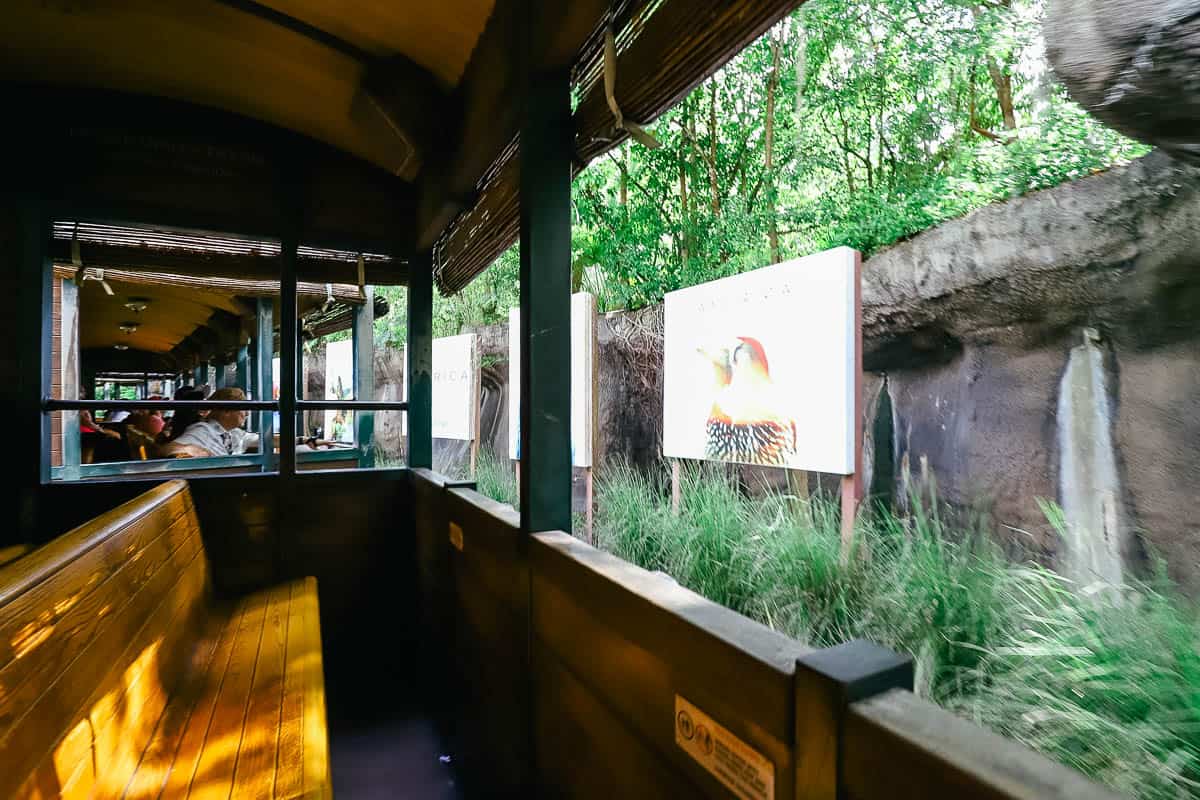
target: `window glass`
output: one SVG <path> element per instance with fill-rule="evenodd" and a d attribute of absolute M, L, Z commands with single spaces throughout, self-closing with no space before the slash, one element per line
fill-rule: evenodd
<path fill-rule="evenodd" d="M 151 404 L 171 400 L 244 400 L 263 397 L 270 373 L 258 367 L 276 356 L 280 258 L 279 243 L 172 229 L 58 222 L 53 227 L 53 308 L 50 397 L 55 400 L 96 400 L 95 407 L 51 412 L 51 479 L 72 480 L 165 471 L 259 471 L 276 469 L 273 448 L 259 448 L 260 439 L 274 430 L 272 412 L 221 408 L 163 409 Z M 146 402 L 145 406 L 105 407 L 103 401 Z"/>

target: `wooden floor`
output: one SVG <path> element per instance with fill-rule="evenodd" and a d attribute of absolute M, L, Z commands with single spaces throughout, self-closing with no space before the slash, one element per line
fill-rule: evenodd
<path fill-rule="evenodd" d="M 215 617 L 208 634 L 195 650 L 192 681 L 174 693 L 159 720 L 151 745 L 147 748 L 124 794 L 125 798 L 287 798 L 324 796 L 328 786 L 326 740 L 323 730 L 325 713 L 321 676 L 320 634 L 316 624 L 316 587 L 311 580 L 283 585 L 249 597 L 225 616 Z"/>

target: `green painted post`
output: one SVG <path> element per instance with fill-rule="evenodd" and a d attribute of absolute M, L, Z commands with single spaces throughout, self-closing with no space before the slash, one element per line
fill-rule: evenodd
<path fill-rule="evenodd" d="M 375 389 L 374 374 L 374 291 L 373 287 L 365 287 L 366 298 L 364 303 L 354 309 L 354 319 L 352 333 L 354 399 L 359 400 L 374 400 Z M 359 456 L 359 467 L 371 467 L 375 466 L 373 437 L 374 425 L 374 411 L 355 411 L 356 433 L 355 440 Z"/>
<path fill-rule="evenodd" d="M 221 362 L 215 362 L 215 368 L 216 372 L 215 377 L 215 389 L 226 388 L 227 365 Z"/>
<path fill-rule="evenodd" d="M 60 278 L 60 362 L 62 395 L 63 399 L 81 399 L 80 383 L 79 333 L 78 326 L 79 317 L 78 286 L 74 280 Z M 63 478 L 73 480 L 78 478 L 81 459 L 81 436 L 78 411 L 62 411 L 62 450 Z"/>
<path fill-rule="evenodd" d="M 15 254 L 20 260 L 20 301 L 18 311 L 21 336 L 17 350 L 19 358 L 17 418 L 27 422 L 16 426 L 14 453 L 37 454 L 38 458 L 18 458 L 15 465 L 19 477 L 12 482 L 20 491 L 18 518 L 23 538 L 12 541 L 33 541 L 37 522 L 36 486 L 50 480 L 51 440 L 51 417 L 41 410 L 41 400 L 50 394 L 52 365 L 52 288 L 53 272 L 48 252 L 50 229 L 41 196 L 35 192 L 15 193 L 4 197 L 19 209 L 22 237 Z"/>
<path fill-rule="evenodd" d="M 248 346 L 243 346 L 238 349 L 236 359 L 236 385 L 244 391 L 248 391 L 250 388 L 249 376 L 250 376 L 249 350 Z"/>
<path fill-rule="evenodd" d="M 271 298 L 260 298 L 257 302 L 256 324 L 254 342 L 255 347 L 254 368 L 252 375 L 252 393 L 254 399 L 270 399 L 272 395 L 272 365 L 274 348 L 273 343 L 273 304 Z M 258 430 L 260 438 L 260 451 L 264 473 L 274 468 L 273 439 L 273 411 L 260 411 L 258 415 Z"/>
<path fill-rule="evenodd" d="M 193 371 L 193 387 L 199 387 L 205 383 L 206 378 L 207 364 L 202 362 Z"/>
<path fill-rule="evenodd" d="M 296 435 L 297 425 L 296 404 L 299 375 L 297 360 L 299 353 L 299 329 L 298 322 L 296 262 L 299 242 L 295 227 L 291 227 L 281 240 L 280 321 L 280 379 L 279 416 L 280 438 L 279 469 L 285 480 L 290 480 L 295 473 L 296 459 Z"/>
<path fill-rule="evenodd" d="M 406 380 L 408 401 L 407 419 L 408 425 L 408 463 L 411 468 L 432 468 L 432 254 L 427 251 L 415 254 L 409 259 L 407 366 Z"/>
<path fill-rule="evenodd" d="M 560 70 L 530 76 L 520 134 L 520 359 L 520 476 L 521 528 L 526 533 L 548 530 L 571 531 L 570 385 L 571 167 L 573 156 L 568 70 Z"/>

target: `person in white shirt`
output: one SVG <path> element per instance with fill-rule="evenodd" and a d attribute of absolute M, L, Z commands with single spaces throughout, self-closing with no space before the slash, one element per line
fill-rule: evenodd
<path fill-rule="evenodd" d="M 257 436 L 241 429 L 249 413 L 244 410 L 222 409 L 211 409 L 205 417 L 189 425 L 184 432 L 160 448 L 159 454 L 164 457 L 189 457 L 226 456 L 245 452 L 250 445 L 257 445 Z M 217 401 L 245 400 L 246 396 L 240 388 L 229 387 L 216 390 L 209 399 Z"/>

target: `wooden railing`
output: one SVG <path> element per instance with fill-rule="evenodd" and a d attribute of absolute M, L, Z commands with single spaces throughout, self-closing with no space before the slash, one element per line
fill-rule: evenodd
<path fill-rule="evenodd" d="M 467 788 L 498 796 L 823 798 L 1047 798 L 1105 800 L 1118 796 L 1073 771 L 913 696 L 910 659 L 863 640 L 816 651 L 684 589 L 664 574 L 647 572 L 558 531 L 522 536 L 516 512 L 427 470 L 414 470 L 411 477 L 423 633 L 435 708 L 444 709 L 443 727 Z"/>

